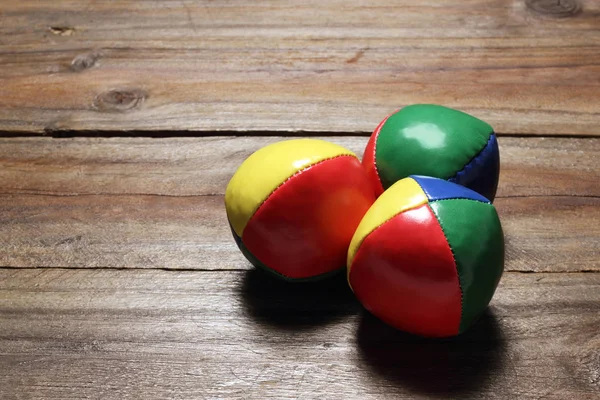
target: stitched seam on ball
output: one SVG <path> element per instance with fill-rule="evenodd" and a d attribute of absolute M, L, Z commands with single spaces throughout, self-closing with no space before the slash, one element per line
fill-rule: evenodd
<path fill-rule="evenodd" d="M 462 200 L 475 202 L 485 204 L 492 205 L 491 202 L 468 198 L 462 197 L 455 197 L 451 198 L 446 198 L 442 199 L 430 200 L 430 203 L 447 201 L 450 200 Z"/>
<path fill-rule="evenodd" d="M 437 201 L 455 200 L 459 200 L 457 199 L 464 200 L 478 202 L 485 204 L 491 204 L 491 202 L 468 198 L 460 197 L 455 197 L 440 199 L 431 200 L 430 198 L 430 194 L 416 179 L 412 178 L 423 191 L 427 197 L 428 199 L 428 203 L 439 202 Z"/>
<path fill-rule="evenodd" d="M 307 166 L 297 171 L 277 186 L 261 203 L 256 209 L 253 214 L 254 216 L 276 191 L 295 177 L 299 176 L 299 175 L 308 170 L 320 164 L 333 159 L 344 157 L 350 157 L 355 158 L 355 156 L 348 154 L 343 154 L 335 156 L 326 158 L 315 163 Z"/>
<path fill-rule="evenodd" d="M 463 289 L 461 285 L 461 275 L 458 266 L 455 253 L 453 249 L 447 236 L 442 223 L 440 219 L 433 209 L 430 204 L 427 204 L 438 223 L 443 234 L 447 244 L 452 254 L 457 274 L 458 282 L 459 289 L 461 294 L 461 314 L 458 323 L 457 331 L 460 331 L 460 325 L 462 320 L 464 308 L 463 310 L 463 300 L 464 296 Z"/>
<path fill-rule="evenodd" d="M 363 237 L 363 238 L 359 243 L 356 250 L 351 264 L 349 270 L 350 274 L 352 270 L 352 266 L 357 258 L 360 251 L 362 247 L 362 245 L 367 238 L 369 236 L 379 229 L 384 225 L 389 222 L 394 218 L 404 212 L 411 210 L 416 208 L 411 208 L 411 209 L 400 211 L 377 226 Z M 423 203 L 426 204 L 428 203 Z M 420 204 L 419 207 L 421 206 Z"/>
<path fill-rule="evenodd" d="M 428 200 L 429 203 L 432 200 L 429 200 L 430 196 L 429 192 L 419 183 L 417 179 L 413 178 L 410 178 L 419 186 L 426 196 Z"/>
<path fill-rule="evenodd" d="M 428 203 L 423 203 L 411 208 L 405 209 L 396 213 L 389 218 L 384 221 L 379 225 L 374 228 L 362 238 L 362 240 L 358 243 L 352 262 L 350 266 L 350 272 L 352 269 L 352 265 L 356 259 L 361 248 L 366 238 L 397 216 L 405 212 L 416 209 L 417 208 L 427 204 Z"/>
<path fill-rule="evenodd" d="M 375 134 L 373 148 L 373 155 L 372 153 L 373 160 L 373 164 L 374 170 L 381 185 L 384 190 L 383 183 L 380 176 L 377 165 L 376 153 L 377 145 L 378 138 L 383 127 L 391 115 L 390 113 L 384 120 L 379 127 L 379 128 Z"/>
<path fill-rule="evenodd" d="M 474 167 L 472 165 L 474 161 L 478 161 L 486 151 L 490 145 L 492 140 L 496 136 L 494 131 L 492 131 L 485 146 L 466 163 L 462 170 L 459 171 L 451 177 L 446 180 L 452 182 L 456 182 L 460 176 L 465 175 L 467 171 Z"/>

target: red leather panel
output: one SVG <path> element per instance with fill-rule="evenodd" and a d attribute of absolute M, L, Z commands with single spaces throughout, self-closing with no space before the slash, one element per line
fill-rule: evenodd
<path fill-rule="evenodd" d="M 387 117 L 380 122 L 380 123 L 376 128 L 370 138 L 368 142 L 364 152 L 362 161 L 363 165 L 367 172 L 367 174 L 375 191 L 375 196 L 378 197 L 385 191 L 380 180 L 375 161 L 375 149 L 378 136 L 382 126 L 386 123 Z"/>
<path fill-rule="evenodd" d="M 245 245 L 252 254 L 265 265 L 290 278 L 308 278 L 345 267 L 348 248 L 352 237 L 360 221 L 375 199 L 372 187 L 360 162 L 357 158 L 349 156 L 340 156 L 314 165 L 291 177 L 271 195 L 250 220 L 244 231 L 242 239 Z"/>
<path fill-rule="evenodd" d="M 455 336 L 458 332 L 461 315 L 461 293 L 456 267 L 452 253 L 437 219 L 428 205 L 425 204 L 419 207 L 399 214 L 372 232 L 364 241 L 358 250 L 351 269 L 349 279 L 355 294 L 367 310 L 385 322 L 399 329 L 415 334 L 433 337 Z"/>

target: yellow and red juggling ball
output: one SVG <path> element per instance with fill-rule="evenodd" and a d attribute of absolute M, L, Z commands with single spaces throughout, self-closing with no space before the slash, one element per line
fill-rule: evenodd
<path fill-rule="evenodd" d="M 487 198 L 461 185 L 437 178 L 421 176 L 410 176 L 395 183 L 382 194 L 368 211 L 359 225 L 349 248 L 347 264 L 348 281 L 355 295 L 367 310 L 388 324 L 406 332 L 428 337 L 446 337 L 455 336 L 467 330 L 483 312 L 491 300 L 503 273 L 504 263 L 504 240 L 502 228 L 495 208 Z"/>
<path fill-rule="evenodd" d="M 363 216 L 376 199 L 365 170 L 356 155 L 344 147 L 320 139 L 291 139 L 268 145 L 251 154 L 239 167 L 228 184 L 225 196 L 226 212 L 234 238 L 240 250 L 253 265 L 275 273 L 280 277 L 291 280 L 302 280 L 318 278 L 345 267 L 348 248 L 353 235 Z"/>

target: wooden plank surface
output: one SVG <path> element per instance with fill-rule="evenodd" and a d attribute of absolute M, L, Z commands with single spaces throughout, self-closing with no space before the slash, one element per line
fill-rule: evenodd
<path fill-rule="evenodd" d="M 236 247 L 229 230 L 224 209 L 223 193 L 228 180 L 235 170 L 250 153 L 265 145 L 285 138 L 215 138 L 148 139 L 138 138 L 93 139 L 3 138 L 0 144 L 0 266 L 19 267 L 218 269 L 247 269 L 249 265 Z M 600 139 L 518 138 L 500 138 L 502 168 L 498 198 L 495 202 L 504 227 L 507 244 L 507 271 L 600 271 L 600 228 L 597 222 L 600 218 L 600 171 L 597 167 Z M 361 154 L 367 138 L 326 138 Z"/>
<path fill-rule="evenodd" d="M 59 140 L 46 138 L 0 138 L 0 194 L 39 194 L 61 196 L 107 194 L 181 196 L 222 195 L 232 174 L 250 154 L 266 145 L 292 138 L 284 136 L 268 137 L 223 137 L 150 139 L 146 138 L 72 138 Z M 497 197 L 556 196 L 600 196 L 599 178 L 600 138 L 522 138 L 500 137 L 501 173 Z M 319 136 L 315 138 L 329 141 L 348 148 L 361 159 L 368 137 L 347 137 Z"/>
<path fill-rule="evenodd" d="M 143 195 L 137 196 L 69 196 L 9 195 L 0 197 L 0 266 L 24 268 L 50 267 L 99 268 L 152 268 L 214 270 L 246 269 L 251 267 L 236 246 L 228 226 L 224 208 L 223 196 L 164 197 Z M 506 239 L 506 269 L 516 271 L 600 271 L 600 225 L 600 198 L 564 197 L 534 197 L 530 198 L 500 198 L 496 202 Z"/>
<path fill-rule="evenodd" d="M 412 103 L 439 103 L 469 112 L 490 122 L 502 134 L 548 134 L 599 135 L 600 120 L 600 3 L 595 0 L 505 0 L 397 1 L 374 0 L 367 2 L 328 1 L 294 2 L 290 1 L 232 2 L 196 1 L 62 1 L 44 2 L 26 0 L 15 2 L 3 1 L 0 11 L 0 129 L 4 134 L 100 131 L 267 131 L 371 132 L 382 118 L 397 108 Z"/>
<path fill-rule="evenodd" d="M 600 399 L 600 121 L 600 2 L 593 0 L 491 0 L 324 2 L 260 1 L 38 1 L 0 2 L 0 399 L 259 399 L 386 398 Z M 314 136 L 343 145 L 361 156 L 369 133 L 391 111 L 411 103 L 437 103 L 461 109 L 490 122 L 499 134 L 502 167 L 496 204 L 507 241 L 505 275 L 487 313 L 467 334 L 450 341 L 426 341 L 397 332 L 366 313 L 353 296 L 342 274 L 324 282 L 298 285 L 277 281 L 253 269 L 237 249 L 227 224 L 222 197 L 228 180 L 244 159 L 258 148 L 291 136 Z"/>
<path fill-rule="evenodd" d="M 292 285 L 273 280 L 257 271 L 213 272 L 122 271 L 106 270 L 0 270 L 0 398 L 5 399 L 169 399 L 263 398 L 289 399 L 356 398 L 364 399 L 471 398 L 502 399 L 597 399 L 600 394 L 600 274 L 505 274 L 488 313 L 462 337 L 448 341 L 427 341 L 401 334 L 363 312 L 341 276 L 324 284 Z"/>

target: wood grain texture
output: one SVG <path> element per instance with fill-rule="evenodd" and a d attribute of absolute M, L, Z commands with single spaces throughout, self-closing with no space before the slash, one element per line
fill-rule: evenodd
<path fill-rule="evenodd" d="M 227 183 L 236 170 L 251 153 L 269 144 L 289 139 L 289 137 L 224 137 L 151 139 L 143 138 L 75 138 L 55 140 L 47 138 L 0 138 L 0 194 L 26 194 L 73 195 L 107 194 L 182 196 L 215 195 L 224 194 Z M 598 162 L 600 158 L 600 139 L 532 138 L 520 138 L 500 137 L 501 170 L 498 197 L 533 196 L 600 196 L 600 170 Z M 315 138 L 330 141 L 348 148 L 361 159 L 368 137 L 342 137 L 324 136 Z"/>
<path fill-rule="evenodd" d="M 456 398 L 595 399 L 600 395 L 600 313 L 600 274 L 505 274 L 486 315 L 462 337 L 447 341 L 425 341 L 391 329 L 363 311 L 350 292 L 342 275 L 321 284 L 292 285 L 274 280 L 256 271 L 214 272 L 120 271 L 98 270 L 0 270 L 0 386 L 0 397 L 5 400 L 24 399 L 68 400 L 77 398 L 194 399 L 238 398 L 317 399 L 327 398 L 384 399 Z"/>
<path fill-rule="evenodd" d="M 0 266 L 24 268 L 43 267 L 106 268 L 165 268 L 170 269 L 235 270 L 252 268 L 236 247 L 226 219 L 223 196 L 168 197 L 143 195 L 134 196 L 85 195 L 81 196 L 2 195 L 0 199 Z M 530 198 L 500 198 L 495 203 L 503 226 L 506 243 L 506 269 L 517 271 L 600 271 L 600 225 L 600 198 L 570 197 L 534 197 Z"/>
<path fill-rule="evenodd" d="M 490 122 L 499 133 L 600 135 L 600 3 L 594 0 L 545 1 L 537 0 L 410 1 L 315 1 L 299 3 L 290 1 L 230 2 L 200 1 L 38 1 L 2 2 L 0 34 L 0 131 L 47 133 L 72 131 L 264 131 L 371 132 L 380 120 L 400 106 L 415 103 L 438 103 L 464 110 Z"/>
<path fill-rule="evenodd" d="M 194 269 L 247 269 L 249 265 L 236 247 L 229 230 L 224 209 L 223 193 L 227 182 L 235 170 L 250 153 L 267 144 L 284 138 L 256 138 L 219 138 L 155 139 L 135 138 L 91 139 L 5 138 L 0 141 L 0 265 L 15 267 L 143 268 Z M 597 165 L 600 139 L 500 138 L 502 171 L 497 207 L 505 232 L 507 244 L 507 269 L 519 271 L 600 271 L 600 254 L 597 244 L 600 240 L 600 190 L 597 184 L 600 174 Z M 324 138 L 345 146 L 360 154 L 367 138 Z"/>
<path fill-rule="evenodd" d="M 600 395 L 600 132 L 600 3 L 596 0 L 342 1 L 260 1 L 63 0 L 0 2 L 0 399 L 321 399 L 325 398 L 366 399 L 476 398 L 497 399 L 599 399 Z M 368 136 L 385 115 L 410 103 L 438 103 L 464 110 L 491 123 L 500 136 L 502 170 L 496 204 L 506 236 L 506 271 L 489 310 L 473 328 L 456 340 L 426 341 L 393 330 L 365 312 L 350 291 L 342 274 L 322 282 L 296 285 L 278 281 L 252 268 L 236 247 L 226 221 L 223 196 L 229 178 L 245 158 L 260 147 L 293 136 L 315 136 L 341 144 L 361 156 Z M 90 138 L 4 137 L 21 135 L 84 136 L 148 135 L 167 138 Z"/>

